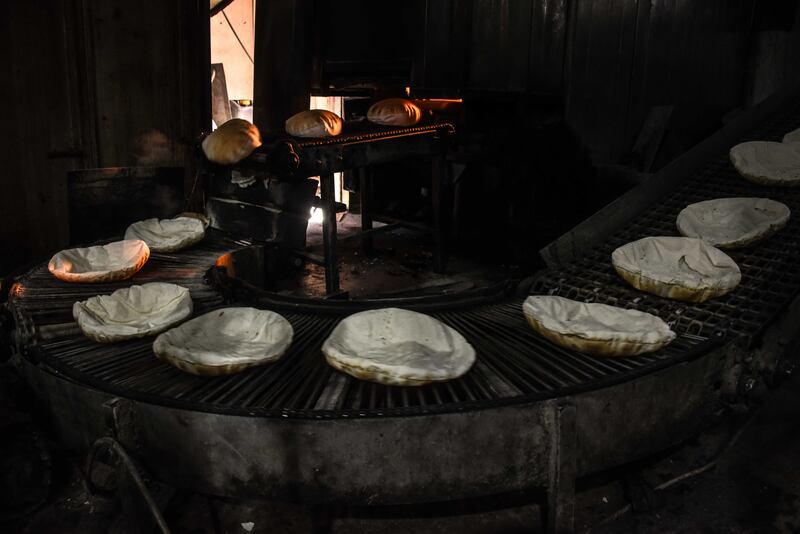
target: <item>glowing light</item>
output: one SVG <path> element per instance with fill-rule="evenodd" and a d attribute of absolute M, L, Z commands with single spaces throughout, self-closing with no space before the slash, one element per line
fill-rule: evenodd
<path fill-rule="evenodd" d="M 11 291 L 13 292 L 15 296 L 21 296 L 25 293 L 25 289 L 23 285 L 19 283 L 15 283 L 13 286 Z"/>
<path fill-rule="evenodd" d="M 310 214 L 309 221 L 314 223 L 321 224 L 323 221 L 323 209 L 319 208 L 312 207 L 310 210 Z"/>
<path fill-rule="evenodd" d="M 408 86 L 406 87 L 405 88 L 405 92 L 407 96 L 410 96 L 411 89 L 412 88 Z"/>

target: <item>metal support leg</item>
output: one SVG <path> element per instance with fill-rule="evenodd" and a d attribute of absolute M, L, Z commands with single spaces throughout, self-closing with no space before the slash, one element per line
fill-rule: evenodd
<path fill-rule="evenodd" d="M 334 177 L 333 173 L 329 173 L 320 176 L 321 203 L 323 211 L 323 240 L 325 265 L 326 293 L 331 294 L 340 292 L 339 281 L 337 247 L 337 235 L 334 187 Z"/>
<path fill-rule="evenodd" d="M 357 170 L 359 181 L 360 207 L 361 213 L 361 225 L 362 231 L 367 231 L 373 229 L 373 220 L 369 212 L 372 194 L 372 185 L 370 173 L 367 167 L 362 167 Z M 362 249 L 365 254 L 372 254 L 373 250 L 373 239 L 371 235 L 365 235 L 362 239 Z"/>
<path fill-rule="evenodd" d="M 577 474 L 576 457 L 576 413 L 575 406 L 570 403 L 559 403 L 554 406 L 553 413 L 553 430 L 551 457 L 549 468 L 550 472 L 545 513 L 546 533 L 551 534 L 568 534 L 574 532 L 575 479 Z"/>
<path fill-rule="evenodd" d="M 444 216 L 446 196 L 444 193 L 446 176 L 445 169 L 445 158 L 441 155 L 433 158 L 432 165 L 432 185 L 431 190 L 434 233 L 434 271 L 438 273 L 444 272 L 446 263 L 445 254 L 445 235 Z"/>

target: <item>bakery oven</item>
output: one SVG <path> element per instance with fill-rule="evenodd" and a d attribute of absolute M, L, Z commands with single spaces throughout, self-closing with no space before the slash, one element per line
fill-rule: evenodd
<path fill-rule="evenodd" d="M 707 423 L 713 406 L 762 391 L 790 369 L 800 304 L 800 221 L 795 219 L 765 242 L 730 253 L 741 269 L 741 283 L 734 292 L 703 303 L 676 301 L 637 291 L 617 276 L 608 258 L 616 247 L 649 235 L 676 235 L 675 218 L 686 205 L 715 197 L 770 197 L 800 211 L 800 189 L 758 186 L 739 178 L 727 157 L 729 147 L 743 139 L 775 139 L 800 125 L 800 101 L 796 94 L 771 99 L 743 115 L 731 125 L 542 251 L 548 267 L 532 272 L 484 271 L 480 281 L 408 290 L 361 292 L 339 286 L 343 259 L 337 248 L 337 211 L 330 184 L 332 173 L 415 157 L 434 162 L 434 173 L 447 174 L 448 142 L 458 129 L 450 122 L 433 122 L 409 128 L 352 127 L 340 137 L 308 141 L 276 136 L 232 169 L 205 164 L 206 208 L 212 224 L 201 242 L 177 253 L 153 252 L 134 282 L 172 282 L 190 289 L 196 315 L 226 306 L 247 306 L 279 312 L 293 327 L 294 340 L 284 357 L 275 363 L 224 376 L 195 376 L 154 358 L 151 337 L 101 345 L 85 338 L 71 316 L 74 302 L 127 286 L 123 281 L 80 286 L 55 279 L 42 262 L 19 277 L 9 291 L 9 308 L 13 317 L 15 363 L 45 404 L 61 441 L 79 450 L 114 450 L 121 459 L 120 470 L 135 482 L 157 524 L 164 522 L 138 472 L 175 487 L 224 497 L 281 499 L 321 506 L 370 506 L 440 502 L 519 492 L 540 500 L 548 532 L 572 531 L 576 479 L 633 461 L 680 442 Z M 454 380 L 418 386 L 390 385 L 362 380 L 335 370 L 321 356 L 321 346 L 344 317 L 365 310 L 395 307 L 426 313 L 461 334 L 478 356 L 470 371 Z M 656 352 L 623 358 L 600 358 L 560 346 L 534 332 L 521 312 L 528 295 L 554 295 L 584 302 L 604 303 L 658 315 L 677 334 L 673 342 Z M 442 225 L 419 229 L 400 220 L 358 229 L 360 240 L 400 229 L 423 230 L 435 238 L 417 247 L 433 257 L 431 272 L 459 273 L 459 265 L 449 259 Z M 277 284 L 288 271 L 306 263 L 323 269 L 324 287 L 318 295 Z M 306 250 L 304 221 L 297 218 L 316 202 L 326 211 L 322 253 Z M 257 194 L 282 199 L 287 210 L 256 210 L 257 199 L 236 183 L 252 179 L 267 183 Z M 321 176 L 322 199 L 316 201 L 308 176 Z"/>

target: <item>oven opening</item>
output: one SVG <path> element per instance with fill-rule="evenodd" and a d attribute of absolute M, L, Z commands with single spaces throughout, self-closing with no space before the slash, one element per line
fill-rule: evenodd
<path fill-rule="evenodd" d="M 212 122 L 211 130 L 233 118 L 240 118 L 253 122 L 255 24 L 256 0 L 212 0 L 210 25 Z"/>

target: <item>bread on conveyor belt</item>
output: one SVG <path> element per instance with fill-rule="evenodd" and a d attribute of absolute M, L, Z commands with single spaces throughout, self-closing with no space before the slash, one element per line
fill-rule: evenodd
<path fill-rule="evenodd" d="M 221 165 L 229 165 L 237 163 L 251 154 L 253 150 L 262 144 L 260 133 L 257 127 L 244 119 L 235 118 L 224 123 L 204 139 L 201 145 L 208 160 Z"/>
<path fill-rule="evenodd" d="M 125 239 L 140 239 L 146 242 L 152 252 L 174 252 L 188 247 L 202 240 L 205 234 L 205 226 L 199 218 L 191 217 L 177 217 L 172 219 L 161 219 L 153 218 L 135 222 L 128 227 L 125 233 Z"/>
<path fill-rule="evenodd" d="M 697 238 L 681 237 L 648 237 L 627 244 L 616 249 L 612 254 L 612 263 L 618 274 L 637 289 L 664 297 L 685 301 L 700 302 L 726 294 L 735 288 L 741 280 L 741 274 L 738 266 L 732 259 L 720 250 Z"/>
<path fill-rule="evenodd" d="M 433 382 L 454 379 L 466 373 L 475 362 L 475 351 L 461 334 L 438 320 L 424 314 L 396 308 L 386 308 L 355 313 L 341 321 L 322 345 L 322 350 L 329 364 L 339 370 L 357 378 L 389 385 L 418 386 Z"/>
<path fill-rule="evenodd" d="M 752 182 L 763 185 L 778 186 L 793 186 L 800 185 L 800 143 L 781 143 L 766 141 L 751 141 L 735 145 L 730 151 L 730 159 L 740 175 Z"/>
<path fill-rule="evenodd" d="M 422 110 L 415 104 L 409 100 L 401 98 L 390 98 L 378 102 L 372 105 L 368 110 L 367 117 L 370 122 L 381 125 L 394 126 L 411 126 L 417 124 L 421 120 L 422 114 Z"/>
<path fill-rule="evenodd" d="M 790 216 L 790 209 L 782 203 L 765 198 L 721 198 L 691 204 L 682 210 L 677 217 L 677 227 L 681 234 L 688 237 L 702 238 L 708 244 L 722 248 L 733 248 L 745 246 L 771 235 L 786 224 Z"/>
<path fill-rule="evenodd" d="M 800 128 L 799 128 L 785 134 L 782 140 L 784 144 L 785 143 L 796 143 L 800 142 Z"/>
<path fill-rule="evenodd" d="M 599 303 L 585 303 L 557 296 L 546 296 L 539 295 L 528 297 L 523 304 L 523 312 L 528 322 L 539 334 L 558 345 L 581 352 L 605 356 L 631 356 L 656 351 L 670 343 L 677 336 L 663 320 L 652 314 Z"/>
<path fill-rule="evenodd" d="M 97 342 L 106 343 L 158 334 L 188 318 L 192 314 L 193 306 L 189 290 L 176 284 L 155 282 L 118 289 L 109 295 L 100 295 L 73 304 L 73 315 L 84 335 Z"/>
<path fill-rule="evenodd" d="M 275 312 L 245 307 L 219 309 L 197 317 L 159 335 L 152 346 L 157 357 L 190 374 L 214 376 L 236 373 L 249 367 L 274 362 L 284 354 L 291 344 L 293 336 L 293 328 L 287 320 Z"/>
<path fill-rule="evenodd" d="M 341 134 L 343 127 L 343 121 L 338 115 L 330 111 L 317 109 L 308 110 L 295 114 L 286 121 L 285 126 L 286 132 L 295 137 L 312 138 L 331 137 Z"/>
<path fill-rule="evenodd" d="M 55 254 L 48 263 L 48 269 L 55 277 L 68 282 L 89 283 L 100 283 L 126 279 L 137 273 L 147 261 L 150 255 L 150 250 L 144 241 L 138 239 L 118 241 L 103 245 L 63 250 Z"/>

